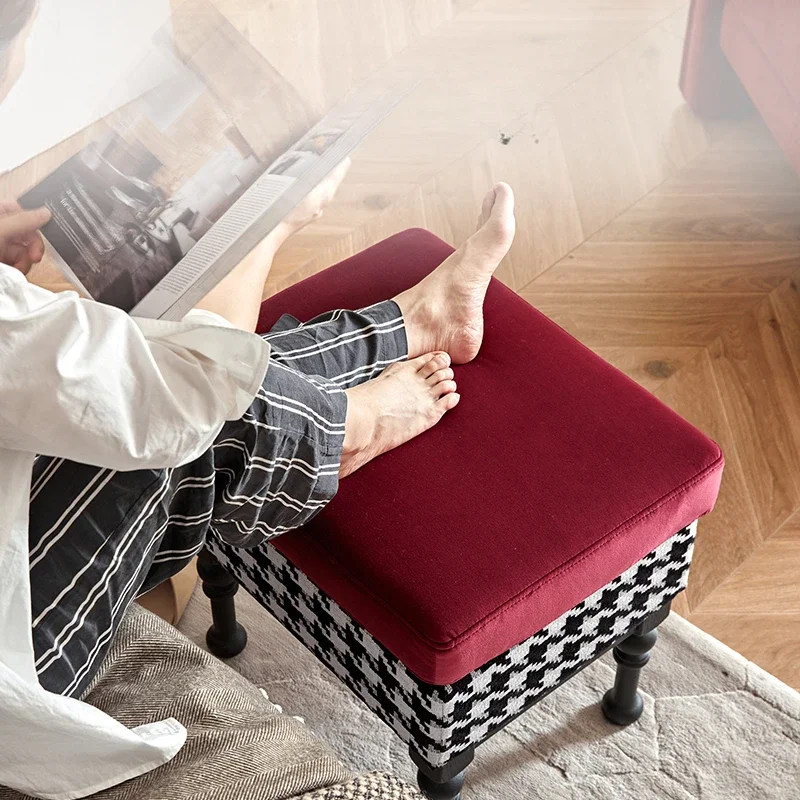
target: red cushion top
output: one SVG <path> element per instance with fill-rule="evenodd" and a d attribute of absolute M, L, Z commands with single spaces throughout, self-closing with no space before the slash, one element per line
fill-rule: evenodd
<path fill-rule="evenodd" d="M 713 508 L 724 459 L 714 443 L 624 375 L 612 367 L 496 280 L 490 287 L 485 305 L 486 333 L 481 353 L 473 363 L 455 369 L 462 403 L 430 432 L 375 460 L 342 482 L 337 497 L 308 526 L 273 540 L 275 546 L 421 679 L 432 684 L 450 684 L 544 627 L 630 567 L 681 528 Z M 419 280 L 453 250 L 426 231 L 411 229 L 277 295 L 263 305 L 261 323 L 265 329 L 286 311 L 304 320 L 330 308 L 364 306 L 393 295 Z"/>

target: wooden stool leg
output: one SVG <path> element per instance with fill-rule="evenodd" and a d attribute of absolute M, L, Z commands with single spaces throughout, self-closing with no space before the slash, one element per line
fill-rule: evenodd
<path fill-rule="evenodd" d="M 638 690 L 641 669 L 649 662 L 651 651 L 657 640 L 656 627 L 669 615 L 670 605 L 669 603 L 646 619 L 625 638 L 614 647 L 613 653 L 617 666 L 614 687 L 604 695 L 601 705 L 602 711 L 606 719 L 613 724 L 624 726 L 637 721 L 643 713 L 643 700 Z"/>
<path fill-rule="evenodd" d="M 242 652 L 247 644 L 247 633 L 241 624 L 237 622 L 234 597 L 239 587 L 236 581 L 208 550 L 204 548 L 198 557 L 198 573 L 202 581 L 203 591 L 210 600 L 213 623 L 206 634 L 206 641 L 210 652 L 222 659 L 230 658 Z"/>
<path fill-rule="evenodd" d="M 418 768 L 418 784 L 420 789 L 429 800 L 459 800 L 465 781 L 467 768 L 474 758 L 474 747 L 468 750 L 453 759 L 441 767 L 431 767 L 415 749 L 410 747 L 410 756 Z"/>
<path fill-rule="evenodd" d="M 649 653 L 658 638 L 655 630 L 641 636 L 632 635 L 618 644 L 613 651 L 617 667 L 614 687 L 605 694 L 602 701 L 602 711 L 607 720 L 617 725 L 628 725 L 639 719 L 643 711 L 643 701 L 638 689 L 640 671 L 649 661 Z"/>

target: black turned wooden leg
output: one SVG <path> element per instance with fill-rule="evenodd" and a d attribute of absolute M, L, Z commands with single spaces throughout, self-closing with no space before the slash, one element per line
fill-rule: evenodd
<path fill-rule="evenodd" d="M 204 548 L 199 554 L 198 565 L 198 572 L 201 579 L 204 593 L 210 599 L 213 623 L 207 632 L 206 639 L 209 650 L 219 658 L 226 659 L 237 655 L 243 651 L 247 643 L 247 632 L 237 620 L 234 597 L 239 587 L 236 581 L 208 550 Z"/>
<path fill-rule="evenodd" d="M 643 700 L 638 690 L 640 672 L 650 659 L 650 653 L 657 640 L 656 627 L 669 615 L 670 605 L 669 603 L 646 619 L 625 638 L 614 647 L 613 653 L 617 666 L 614 687 L 605 694 L 601 704 L 602 712 L 607 720 L 615 725 L 625 726 L 637 721 L 643 713 Z"/>
<path fill-rule="evenodd" d="M 639 719 L 643 711 L 643 701 L 638 689 L 640 671 L 649 661 L 649 652 L 657 640 L 657 632 L 653 630 L 643 635 L 631 635 L 616 646 L 613 652 L 617 667 L 614 687 L 605 694 L 602 701 L 602 711 L 608 721 L 617 725 L 628 725 Z"/>
<path fill-rule="evenodd" d="M 467 768 L 474 758 L 474 747 L 460 754 L 441 767 L 431 767 L 426 761 L 412 746 L 409 755 L 418 768 L 418 784 L 420 789 L 429 800 L 459 800 L 461 791 L 465 782 Z"/>

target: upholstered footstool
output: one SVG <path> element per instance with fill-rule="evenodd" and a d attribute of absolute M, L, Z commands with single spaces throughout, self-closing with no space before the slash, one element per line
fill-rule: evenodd
<path fill-rule="evenodd" d="M 476 747 L 613 646 L 618 669 L 615 684 L 602 699 L 602 711 L 610 722 L 626 726 L 643 713 L 637 679 L 675 595 L 686 586 L 697 520 L 714 507 L 724 461 L 717 445 L 495 280 L 486 295 L 486 339 L 477 360 L 455 370 L 462 403 L 431 431 L 374 461 L 343 481 L 336 499 L 308 525 L 247 552 L 211 540 L 200 569 L 215 615 L 208 642 L 216 653 L 232 656 L 244 646 L 245 635 L 234 619 L 233 594 L 240 583 L 407 743 L 423 789 L 432 799 L 456 799 Z M 453 251 L 430 233 L 412 229 L 281 293 L 264 304 L 261 322 L 265 328 L 285 312 L 304 320 L 331 308 L 365 306 L 395 294 L 418 281 Z"/>

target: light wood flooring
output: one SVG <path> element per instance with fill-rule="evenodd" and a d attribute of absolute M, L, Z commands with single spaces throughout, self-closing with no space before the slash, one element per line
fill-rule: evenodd
<path fill-rule="evenodd" d="M 800 183 L 758 120 L 705 126 L 691 115 L 677 89 L 687 3 L 681 0 L 256 0 L 215 0 L 215 4 L 320 114 L 366 77 L 388 68 L 418 77 L 420 84 L 360 149 L 339 196 L 323 218 L 298 236 L 280 253 L 267 288 L 268 295 L 405 227 L 423 226 L 456 245 L 473 230 L 481 197 L 494 180 L 508 180 L 518 193 L 518 237 L 500 272 L 501 279 L 601 355 L 715 438 L 726 452 L 727 466 L 717 510 L 702 522 L 688 591 L 675 603 L 679 613 L 791 684 L 800 689 L 800 210 Z M 33 164 L 4 179 L 4 194 L 31 181 Z M 43 156 L 42 168 L 51 168 L 59 153 Z"/>

